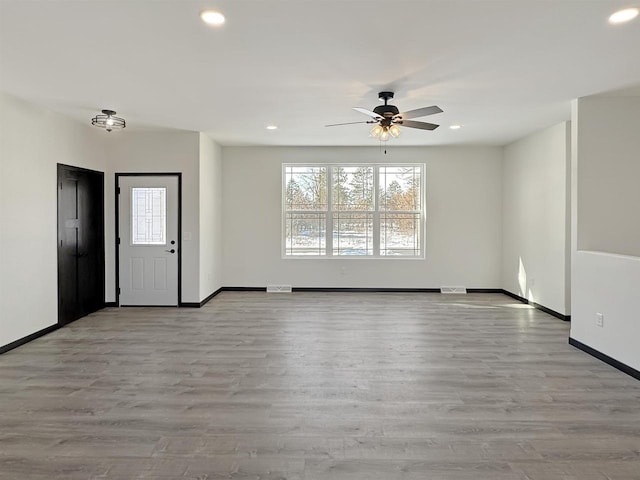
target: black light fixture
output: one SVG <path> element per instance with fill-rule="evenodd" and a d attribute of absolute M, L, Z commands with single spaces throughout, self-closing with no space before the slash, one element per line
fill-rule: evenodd
<path fill-rule="evenodd" d="M 103 109 L 101 114 L 96 115 L 91 121 L 92 125 L 102 128 L 106 129 L 107 132 L 110 132 L 115 129 L 117 130 L 126 128 L 126 122 L 123 118 L 115 116 L 116 112 L 112 110 Z"/>

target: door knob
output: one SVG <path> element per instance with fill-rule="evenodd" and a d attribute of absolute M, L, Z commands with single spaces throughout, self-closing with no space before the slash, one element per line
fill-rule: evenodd
<path fill-rule="evenodd" d="M 174 254 L 175 253 L 175 249 L 170 249 L 172 250 L 166 250 L 164 251 L 170 253 Z"/>

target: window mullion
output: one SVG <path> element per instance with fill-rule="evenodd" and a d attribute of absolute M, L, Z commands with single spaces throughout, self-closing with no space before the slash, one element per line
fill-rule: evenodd
<path fill-rule="evenodd" d="M 325 256 L 333 256 L 333 205 L 332 193 L 333 187 L 332 170 L 332 166 L 327 166 L 326 182 L 327 200 L 326 212 L 325 227 Z"/>
<path fill-rule="evenodd" d="M 374 203 L 373 218 L 373 256 L 376 257 L 380 256 L 380 207 L 379 196 L 380 198 L 379 189 L 379 166 L 373 165 L 373 193 L 374 197 L 373 199 Z"/>

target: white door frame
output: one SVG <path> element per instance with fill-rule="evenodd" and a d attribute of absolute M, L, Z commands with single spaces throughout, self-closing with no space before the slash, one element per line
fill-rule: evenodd
<path fill-rule="evenodd" d="M 126 173 L 115 173 L 115 282 L 116 290 L 115 292 L 116 306 L 120 306 L 120 284 L 119 259 L 120 231 L 119 222 L 120 218 L 119 205 L 119 196 L 120 190 L 119 181 L 120 177 L 131 177 L 140 176 L 144 177 L 163 176 L 173 176 L 177 177 L 178 185 L 178 233 L 177 237 L 178 271 L 177 286 L 178 290 L 177 295 L 178 303 L 178 307 L 182 306 L 182 298 L 181 294 L 182 286 L 182 192 L 182 172 L 128 172 Z"/>

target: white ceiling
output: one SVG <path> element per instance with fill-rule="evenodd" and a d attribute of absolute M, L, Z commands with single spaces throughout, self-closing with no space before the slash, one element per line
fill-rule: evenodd
<path fill-rule="evenodd" d="M 378 104 L 377 92 L 388 89 L 397 92 L 393 103 L 403 111 L 436 104 L 445 113 L 418 119 L 443 125 L 433 132 L 405 128 L 393 145 L 505 144 L 531 132 L 570 118 L 571 99 L 623 89 L 632 94 L 640 93 L 640 19 L 614 28 L 606 20 L 612 12 L 639 0 L 253 0 L 65 0 L 0 0 L 0 89 L 86 123 L 103 108 L 114 109 L 129 122 L 127 129 L 167 128 L 207 132 L 222 145 L 373 145 L 375 141 L 368 137 L 368 124 L 324 128 L 325 124 L 366 120 L 365 116 L 350 109 L 356 106 L 371 109 Z M 228 21 L 221 29 L 203 25 L 198 14 L 208 7 L 224 12 Z M 267 132 L 265 126 L 274 122 L 280 129 Z M 454 132 L 447 127 L 457 122 L 464 127 Z"/>

